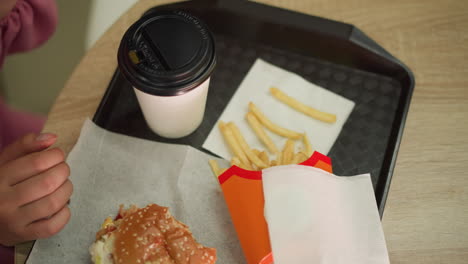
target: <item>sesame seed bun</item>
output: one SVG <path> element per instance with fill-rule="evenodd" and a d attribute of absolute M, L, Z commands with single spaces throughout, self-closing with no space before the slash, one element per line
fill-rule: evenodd
<path fill-rule="evenodd" d="M 216 249 L 204 247 L 195 240 L 188 227 L 174 218 L 170 213 L 167 207 L 159 206 L 155 204 L 150 204 L 143 208 L 138 208 L 133 206 L 125 211 L 122 206 L 115 220 L 106 219 L 101 229 L 96 233 L 96 242 L 91 246 L 90 250 L 94 263 L 109 263 L 118 264 L 122 263 L 129 264 L 134 263 L 183 264 L 210 264 L 216 262 Z M 102 251 L 98 248 L 111 248 L 111 256 L 102 256 Z M 113 262 L 105 262 L 110 259 Z M 112 245 L 108 246 L 110 240 Z"/>

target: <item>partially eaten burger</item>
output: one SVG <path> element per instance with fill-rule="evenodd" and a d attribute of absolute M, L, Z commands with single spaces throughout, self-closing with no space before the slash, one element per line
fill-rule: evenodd
<path fill-rule="evenodd" d="M 93 262 L 97 264 L 208 264 L 216 263 L 216 249 L 205 247 L 197 242 L 192 235 L 188 227 L 174 218 L 170 213 L 167 207 L 159 206 L 155 204 L 150 204 L 142 209 L 135 206 L 125 209 L 121 205 L 117 216 L 114 220 L 110 217 L 106 218 L 100 229 L 96 235 L 96 240 L 90 248 Z"/>

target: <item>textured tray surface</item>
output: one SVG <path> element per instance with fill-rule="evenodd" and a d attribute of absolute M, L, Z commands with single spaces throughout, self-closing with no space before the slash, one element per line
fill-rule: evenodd
<path fill-rule="evenodd" d="M 159 137 L 149 130 L 144 120 L 133 91 L 131 87 L 120 74 L 116 75 L 108 90 L 100 109 L 96 114 L 95 119 L 97 124 L 111 131 L 152 140 L 171 143 L 188 144 L 200 149 L 208 134 L 244 77 L 258 56 L 275 65 L 298 74 L 310 81 L 354 101 L 356 105 L 337 140 L 329 154 L 333 161 L 334 173 L 338 175 L 353 175 L 370 172 L 375 187 L 380 177 L 388 177 L 380 174 L 394 118 L 398 105 L 401 88 L 399 82 L 390 78 L 341 66 L 318 60 L 288 51 L 280 50 L 251 42 L 241 42 L 231 37 L 216 35 L 218 65 L 212 76 L 204 121 L 194 133 L 182 139 L 172 140 Z M 309 135 L 313 144 L 314 139 L 313 135 Z"/>

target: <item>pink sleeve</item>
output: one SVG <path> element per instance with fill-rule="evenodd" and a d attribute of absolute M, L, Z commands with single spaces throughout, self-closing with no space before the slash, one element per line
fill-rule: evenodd
<path fill-rule="evenodd" d="M 0 69 L 3 65 L 5 56 L 9 54 L 29 50 L 35 48 L 43 43 L 52 35 L 55 30 L 57 22 L 57 7 L 54 0 L 18 0 L 15 6 L 9 14 L 0 20 Z"/>

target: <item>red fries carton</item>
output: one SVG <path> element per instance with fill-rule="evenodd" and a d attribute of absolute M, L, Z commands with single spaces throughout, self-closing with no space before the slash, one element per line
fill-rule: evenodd
<path fill-rule="evenodd" d="M 218 177 L 230 214 L 248 264 L 272 264 L 273 260 L 266 221 L 264 217 L 264 200 L 262 178 L 262 171 L 251 171 L 245 170 L 236 166 L 232 166 L 226 171 Z M 328 157 L 318 152 L 314 152 L 310 158 L 300 164 L 300 165 L 316 167 L 332 173 L 331 159 Z"/>

